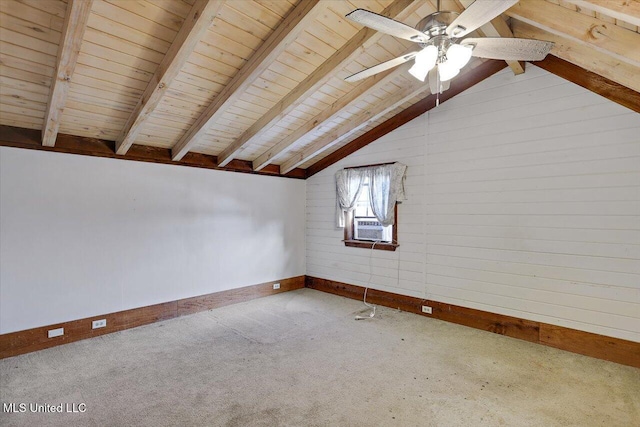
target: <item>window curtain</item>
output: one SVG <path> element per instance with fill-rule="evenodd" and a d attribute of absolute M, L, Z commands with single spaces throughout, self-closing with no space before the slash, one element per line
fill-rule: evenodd
<path fill-rule="evenodd" d="M 405 200 L 404 182 L 407 165 L 399 163 L 361 168 L 343 169 L 336 173 L 336 219 L 337 227 L 341 228 L 345 226 L 344 220 L 345 212 L 349 212 L 354 209 L 362 188 L 365 178 L 369 179 L 370 202 L 373 213 L 383 226 L 395 224 L 394 207 L 396 203 Z"/>
<path fill-rule="evenodd" d="M 387 226 L 395 224 L 394 208 L 397 201 L 405 200 L 404 187 L 404 178 L 407 166 L 399 163 L 394 164 L 384 165 L 367 168 L 368 172 L 369 182 L 370 202 L 372 210 L 377 219 L 383 226 Z"/>
<path fill-rule="evenodd" d="M 342 169 L 336 173 L 336 219 L 337 227 L 342 228 L 345 226 L 344 219 L 345 213 L 355 209 L 357 200 L 361 192 L 366 173 L 364 169 Z"/>

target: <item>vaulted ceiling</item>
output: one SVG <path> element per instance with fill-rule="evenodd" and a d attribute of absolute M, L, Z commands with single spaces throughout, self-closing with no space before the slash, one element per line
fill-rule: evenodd
<path fill-rule="evenodd" d="M 407 74 L 409 63 L 353 84 L 343 81 L 348 75 L 405 53 L 413 44 L 366 28 L 345 19 L 344 15 L 360 7 L 412 25 L 436 10 L 436 0 L 332 0 L 0 0 L 0 144 L 130 159 L 304 177 L 436 105 L 427 85 Z M 477 31 L 479 36 L 532 38 L 556 42 L 550 56 L 540 66 L 640 112 L 640 1 L 634 0 L 523 0 Z M 474 59 L 440 96 L 443 101 L 508 65 L 515 74 L 527 72 L 523 63 Z M 440 9 L 462 11 L 473 0 L 443 0 Z"/>

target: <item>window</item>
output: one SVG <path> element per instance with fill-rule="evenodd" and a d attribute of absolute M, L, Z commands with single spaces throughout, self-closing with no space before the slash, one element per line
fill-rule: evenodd
<path fill-rule="evenodd" d="M 404 180 L 407 166 L 399 163 L 390 163 L 385 164 L 342 169 L 336 172 L 336 213 L 337 227 L 344 228 L 344 241 L 345 245 L 365 248 L 389 250 L 394 251 L 397 246 L 397 203 L 405 199 L 404 186 Z"/>

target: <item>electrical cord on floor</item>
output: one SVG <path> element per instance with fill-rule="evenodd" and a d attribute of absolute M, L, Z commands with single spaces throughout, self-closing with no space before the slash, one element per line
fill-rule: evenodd
<path fill-rule="evenodd" d="M 383 240 L 377 240 L 372 243 L 371 250 L 369 260 L 369 277 L 367 283 L 367 287 L 365 288 L 363 301 L 364 305 L 370 308 L 372 310 L 368 316 L 361 316 L 359 315 L 355 316 L 355 320 L 365 320 L 374 318 L 376 311 L 376 306 L 367 302 L 366 299 L 369 285 L 370 285 L 372 274 L 372 267 L 371 263 L 373 251 L 377 243 L 381 243 Z M 398 260 L 398 283 L 399 281 L 399 258 Z M 397 241 L 391 241 L 392 245 L 393 243 L 397 244 Z"/>
<path fill-rule="evenodd" d="M 373 251 L 376 244 L 381 242 L 381 239 L 373 242 L 369 258 L 369 277 L 367 282 L 367 286 L 365 289 L 363 302 L 365 306 L 371 308 L 371 312 L 370 312 L 369 316 L 361 316 L 359 315 L 355 316 L 355 320 L 364 320 L 371 319 L 375 316 L 376 310 L 376 306 L 371 304 L 367 303 L 366 299 L 368 288 L 369 287 L 372 275 L 372 267 L 371 263 Z"/>

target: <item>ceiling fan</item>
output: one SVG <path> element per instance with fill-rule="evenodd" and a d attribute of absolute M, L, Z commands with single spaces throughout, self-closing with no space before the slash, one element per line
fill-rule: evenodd
<path fill-rule="evenodd" d="M 440 11 L 440 0 L 437 1 L 437 11 L 424 18 L 413 28 L 403 23 L 363 9 L 357 9 L 345 16 L 350 20 L 384 33 L 418 43 L 422 49 L 379 64 L 349 76 L 345 80 L 352 83 L 412 60 L 414 64 L 409 70 L 410 74 L 423 82 L 429 74 L 429 85 L 432 93 L 438 93 L 447 88 L 448 84 L 442 85 L 457 75 L 473 56 L 483 58 L 504 60 L 535 61 L 544 59 L 553 46 L 552 42 L 529 39 L 513 38 L 464 38 L 470 33 L 501 14 L 515 4 L 519 0 L 477 0 L 460 14 L 452 11 Z"/>

